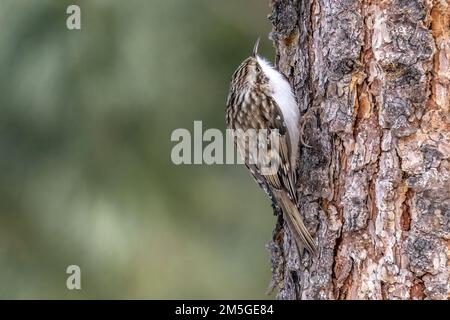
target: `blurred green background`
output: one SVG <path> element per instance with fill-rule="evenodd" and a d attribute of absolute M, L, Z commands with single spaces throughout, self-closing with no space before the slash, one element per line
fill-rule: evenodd
<path fill-rule="evenodd" d="M 145 1 L 99 0 L 83 1 L 39 0 L 0 0 L 0 79 L 1 83 L 0 150 L 0 298 L 87 299 L 196 298 L 271 298 L 264 294 L 270 279 L 270 260 L 265 245 L 269 240 L 275 220 L 268 201 L 242 165 L 173 165 L 170 158 L 171 150 L 176 143 L 170 141 L 171 132 L 177 128 L 193 129 L 193 120 L 203 120 L 203 129 L 216 128 L 224 130 L 225 104 L 231 75 L 239 63 L 250 53 L 257 35 L 263 38 L 261 52 L 269 58 L 273 57 L 272 45 L 266 37 L 271 27 L 266 17 L 270 10 L 267 0 L 161 0 Z M 66 27 L 66 7 L 74 3 L 80 5 L 82 31 L 69 31 Z M 81 291 L 66 289 L 66 267 L 72 264 L 80 265 L 82 272 Z"/>

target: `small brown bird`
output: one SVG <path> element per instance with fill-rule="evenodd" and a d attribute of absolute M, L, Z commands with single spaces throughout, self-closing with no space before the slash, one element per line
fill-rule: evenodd
<path fill-rule="evenodd" d="M 271 137 L 276 136 L 278 143 L 272 144 L 267 141 L 257 141 L 258 153 L 257 162 L 250 148 L 251 143 L 247 140 L 249 136 L 234 134 L 236 145 L 247 167 L 259 185 L 268 194 L 274 205 L 283 212 L 283 218 L 295 240 L 300 253 L 305 247 L 312 255 L 316 255 L 317 251 L 314 241 L 305 226 L 297 207 L 296 178 L 296 166 L 300 133 L 298 128 L 299 122 L 299 110 L 290 85 L 286 78 L 267 61 L 257 54 L 259 38 L 253 49 L 253 54 L 241 63 L 232 76 L 226 111 L 226 120 L 228 128 L 234 132 L 240 130 L 244 132 L 266 130 Z M 269 162 L 270 165 L 276 164 L 276 170 L 264 170 Z M 265 157 L 259 157 L 259 151 L 264 151 Z"/>

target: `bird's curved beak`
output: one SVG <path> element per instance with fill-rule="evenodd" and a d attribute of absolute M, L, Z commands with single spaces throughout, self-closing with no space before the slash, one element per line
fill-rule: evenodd
<path fill-rule="evenodd" d="M 256 58 L 258 51 L 259 44 L 260 40 L 260 38 L 259 36 L 255 43 L 252 54 L 253 57 Z"/>

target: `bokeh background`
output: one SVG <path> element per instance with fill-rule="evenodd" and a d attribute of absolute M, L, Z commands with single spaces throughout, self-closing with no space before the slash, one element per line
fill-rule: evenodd
<path fill-rule="evenodd" d="M 260 35 L 263 39 L 260 51 L 269 58 L 273 57 L 272 44 L 266 39 L 271 27 L 266 17 L 270 11 L 268 1 L 256 0 L 127 0 L 64 1 L 58 0 L 0 0 L 0 7 L 0 273 L 0 298 L 91 299 L 272 298 L 264 294 L 270 279 L 270 260 L 265 245 L 269 240 L 275 220 L 268 201 L 243 167 L 238 165 L 173 165 L 170 158 L 171 150 L 175 143 L 170 141 L 171 132 L 178 127 L 193 130 L 193 120 L 203 120 L 203 128 L 225 129 L 224 116 L 230 76 L 239 63 L 250 53 L 256 38 Z M 80 265 L 82 273 L 82 291 L 66 289 L 66 267 L 72 264 Z M 69 31 L 66 27 L 66 7 L 74 3 L 80 5 L 82 31 Z"/>

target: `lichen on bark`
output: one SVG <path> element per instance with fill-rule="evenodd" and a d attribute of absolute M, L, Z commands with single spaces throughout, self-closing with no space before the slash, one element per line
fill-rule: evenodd
<path fill-rule="evenodd" d="M 273 284 L 278 286 L 278 299 L 447 299 L 449 291 L 448 257 L 450 221 L 450 35 L 450 0 L 298 0 L 272 0 L 270 20 L 274 26 L 270 36 L 275 43 L 277 68 L 289 78 L 294 89 L 303 118 L 304 140 L 310 147 L 302 146 L 299 157 L 298 182 L 299 207 L 306 224 L 320 247 L 319 259 L 311 260 L 307 253 L 300 258 L 280 219 L 269 247 L 272 254 Z"/>

